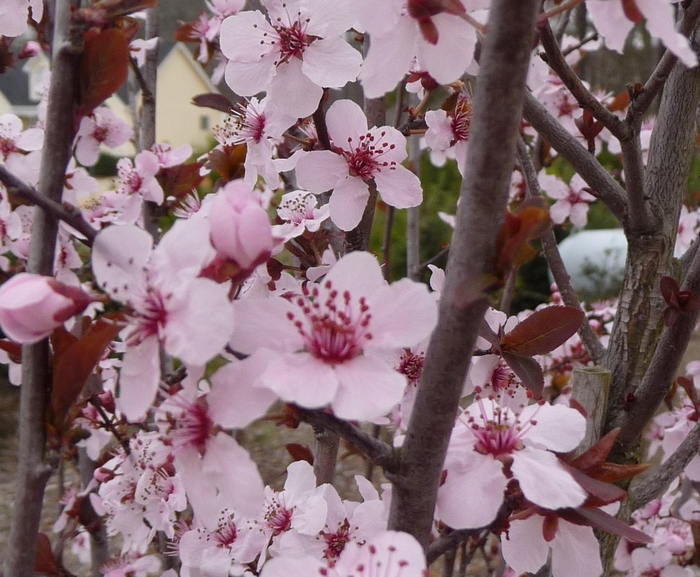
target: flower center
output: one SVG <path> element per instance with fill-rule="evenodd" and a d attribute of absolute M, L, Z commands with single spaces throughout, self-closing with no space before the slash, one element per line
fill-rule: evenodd
<path fill-rule="evenodd" d="M 273 537 L 277 536 L 289 530 L 291 525 L 292 510 L 287 509 L 276 497 L 269 500 L 267 510 L 264 517 L 265 521 L 272 532 Z"/>
<path fill-rule="evenodd" d="M 473 112 L 467 98 L 460 96 L 457 103 L 452 121 L 452 130 L 454 138 L 454 142 L 465 141 L 469 139 L 471 121 Z"/>
<path fill-rule="evenodd" d="M 387 168 L 390 170 L 395 170 L 397 164 L 393 161 L 382 161 L 381 157 L 389 151 L 395 149 L 395 144 L 383 140 L 386 135 L 386 131 L 381 131 L 378 141 L 373 133 L 369 132 L 363 135 L 360 135 L 357 143 L 353 143 L 353 138 L 349 136 L 348 141 L 349 147 L 353 150 L 349 152 L 338 147 L 333 147 L 334 151 L 342 155 L 348 164 L 350 176 L 358 176 L 365 180 L 369 180 L 373 178 L 375 174 L 383 168 Z"/>
<path fill-rule="evenodd" d="M 263 139 L 265 127 L 266 119 L 264 112 L 258 109 L 250 102 L 245 106 L 240 103 L 234 104 L 230 114 L 224 121 L 223 126 L 218 126 L 214 128 L 214 136 L 221 144 L 228 145 L 237 145 L 249 142 L 259 143 Z"/>
<path fill-rule="evenodd" d="M 408 349 L 405 349 L 401 357 L 397 371 L 400 373 L 405 375 L 411 385 L 417 385 L 420 379 L 422 372 L 425 358 L 424 355 L 417 355 L 413 353 Z"/>
<path fill-rule="evenodd" d="M 3 159 L 7 159 L 8 155 L 18 150 L 13 139 L 4 137 L 0 137 L 0 154 L 2 155 Z"/>
<path fill-rule="evenodd" d="M 491 455 L 496 458 L 511 454 L 515 451 L 524 448 L 521 439 L 524 432 L 536 422 L 532 419 L 523 425 L 518 421 L 517 416 L 507 409 L 493 404 L 493 415 L 488 415 L 483 401 L 479 398 L 477 401 L 481 414 L 478 419 L 470 415 L 464 424 L 469 427 L 476 440 L 474 450 L 485 455 Z"/>
<path fill-rule="evenodd" d="M 331 281 L 326 281 L 323 286 L 324 296 L 316 286 L 310 292 L 306 285 L 302 286 L 303 296 L 297 298 L 296 303 L 306 319 L 306 323 L 296 318 L 292 312 L 288 313 L 288 319 L 292 321 L 304 340 L 305 350 L 321 361 L 333 365 L 340 364 L 359 356 L 365 343 L 372 338 L 369 327 L 371 316 L 364 297 L 360 298 L 354 307 L 349 291 L 345 291 L 341 294 L 332 287 Z"/>
<path fill-rule="evenodd" d="M 131 319 L 132 325 L 132 330 L 127 338 L 127 345 L 132 346 L 137 345 L 147 338 L 154 336 L 159 337 L 167 322 L 168 314 L 166 306 L 172 295 L 171 293 L 165 295 L 152 287 L 148 286 L 143 297 L 135 303 L 132 303 L 135 313 Z"/>
<path fill-rule="evenodd" d="M 314 220 L 313 210 L 316 203 L 315 199 L 311 193 L 307 193 L 288 197 L 281 202 L 277 210 L 279 216 L 284 220 L 289 221 L 297 225 L 302 223 L 306 220 Z"/>
<path fill-rule="evenodd" d="M 236 540 L 238 531 L 233 519 L 233 514 L 227 514 L 219 520 L 216 531 L 213 533 L 212 537 L 216 542 L 218 547 L 223 548 L 229 548 Z"/>
<path fill-rule="evenodd" d="M 203 398 L 199 398 L 193 402 L 188 401 L 180 395 L 176 395 L 170 398 L 178 410 L 166 412 L 164 417 L 159 418 L 159 425 L 165 426 L 167 438 L 171 441 L 174 450 L 190 446 L 196 448 L 202 456 L 206 449 L 206 443 L 212 437 L 213 422 L 209 416 L 207 403 Z"/>
<path fill-rule="evenodd" d="M 326 548 L 324 552 L 324 558 L 331 560 L 337 559 L 347 543 L 350 539 L 350 530 L 349 521 L 345 519 L 336 532 L 321 532 L 326 544 Z"/>

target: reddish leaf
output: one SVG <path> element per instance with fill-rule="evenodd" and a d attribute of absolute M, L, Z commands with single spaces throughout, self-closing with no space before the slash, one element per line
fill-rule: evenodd
<path fill-rule="evenodd" d="M 11 341 L 2 339 L 0 342 L 0 349 L 8 353 L 12 359 L 18 359 L 14 362 L 20 362 L 21 358 L 21 353 L 22 345 Z"/>
<path fill-rule="evenodd" d="M 54 356 L 53 381 L 51 393 L 51 407 L 54 414 L 56 427 L 60 430 L 66 415 L 82 390 L 87 380 L 100 360 L 106 348 L 123 327 L 114 317 L 107 319 L 103 317 L 96 321 L 82 338 L 76 340 L 58 354 Z"/>
<path fill-rule="evenodd" d="M 195 106 L 209 108 L 223 112 L 228 114 L 233 107 L 233 103 L 225 96 L 221 94 L 207 93 L 209 94 L 203 94 L 197 95 L 192 98 L 192 102 Z"/>
<path fill-rule="evenodd" d="M 566 306 L 550 306 L 537 311 L 518 324 L 501 339 L 501 350 L 528 356 L 547 354 L 565 342 L 576 333 L 585 317 L 584 312 L 577 308 Z"/>
<path fill-rule="evenodd" d="M 589 509 L 580 508 L 576 509 L 566 509 L 556 512 L 559 516 L 566 520 L 579 525 L 586 525 L 610 533 L 616 534 L 626 538 L 633 543 L 650 543 L 654 540 L 648 535 L 627 525 L 614 517 L 597 508 Z"/>
<path fill-rule="evenodd" d="M 51 345 L 54 357 L 57 358 L 61 355 L 79 339 L 61 326 L 58 326 L 50 336 Z"/>
<path fill-rule="evenodd" d="M 662 276 L 660 280 L 660 291 L 663 298 L 666 303 L 671 306 L 677 306 L 677 294 L 681 291 L 675 279 L 669 276 Z"/>
<path fill-rule="evenodd" d="M 419 28 L 423 37 L 428 44 L 436 45 L 438 41 L 438 30 L 432 19 L 429 17 L 425 18 L 418 19 Z"/>
<path fill-rule="evenodd" d="M 636 24 L 641 23 L 643 17 L 636 4 L 635 0 L 622 0 L 622 5 L 625 16 L 631 21 Z"/>
<path fill-rule="evenodd" d="M 554 540 L 558 527 L 558 517 L 555 515 L 545 515 L 544 517 L 542 529 L 543 536 L 546 542 L 550 542 Z"/>
<path fill-rule="evenodd" d="M 623 465 L 606 462 L 590 475 L 594 478 L 608 483 L 613 483 L 621 480 L 630 478 L 647 470 L 652 465 L 648 463 L 635 465 Z"/>
<path fill-rule="evenodd" d="M 586 474 L 589 474 L 604 463 L 613 446 L 616 439 L 620 431 L 620 427 L 612 430 L 603 437 L 594 445 L 586 451 L 573 460 L 570 464 L 573 468 L 581 471 Z"/>
<path fill-rule="evenodd" d="M 51 544 L 48 536 L 41 531 L 37 536 L 36 550 L 34 564 L 34 571 L 50 575 L 59 575 L 59 568 L 51 549 Z"/>
<path fill-rule="evenodd" d="M 183 198 L 199 185 L 205 177 L 200 174 L 200 170 L 204 163 L 200 162 L 194 162 L 195 163 L 177 165 L 172 167 L 163 168 L 157 173 L 156 177 L 164 192 L 165 197 L 172 196 L 178 199 Z"/>
<path fill-rule="evenodd" d="M 622 111 L 626 109 L 629 104 L 630 100 L 630 94 L 628 90 L 623 90 L 614 96 L 613 100 L 607 107 L 611 112 Z"/>
<path fill-rule="evenodd" d="M 292 457 L 296 461 L 305 461 L 312 465 L 313 465 L 314 461 L 313 453 L 308 446 L 303 445 L 296 443 L 289 443 L 285 445 L 288 452 Z"/>
<path fill-rule="evenodd" d="M 79 74 L 80 100 L 80 113 L 86 115 L 90 113 L 120 88 L 126 79 L 129 65 L 129 46 L 126 32 L 119 29 L 112 28 L 95 32 L 91 31 L 85 34 L 84 48 L 81 59 Z"/>
<path fill-rule="evenodd" d="M 586 507 L 600 507 L 624 499 L 627 493 L 622 489 L 611 483 L 595 479 L 570 466 L 565 466 L 575 481 L 590 495 L 586 502 Z"/>
<path fill-rule="evenodd" d="M 492 330 L 488 323 L 485 319 L 483 319 L 480 327 L 479 336 L 483 338 L 489 342 L 492 346 L 497 348 L 497 350 L 500 350 L 500 340 L 498 334 Z"/>
<path fill-rule="evenodd" d="M 502 355 L 504 359 L 516 375 L 520 378 L 524 385 L 534 393 L 536 397 L 540 397 L 544 384 L 544 377 L 542 369 L 538 362 L 530 356 L 526 356 L 503 350 Z"/>

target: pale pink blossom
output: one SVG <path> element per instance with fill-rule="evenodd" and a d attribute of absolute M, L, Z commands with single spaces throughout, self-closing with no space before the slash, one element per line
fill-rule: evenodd
<path fill-rule="evenodd" d="M 354 252 L 342 257 L 321 283 L 304 285 L 301 292 L 286 298 L 243 299 L 235 305 L 240 320 L 230 343 L 234 349 L 247 354 L 265 346 L 282 354 L 262 375 L 261 381 L 286 401 L 313 408 L 329 405 L 338 417 L 349 419 L 373 420 L 384 415 L 401 399 L 406 383 L 405 377 L 394 370 L 377 352 L 412 346 L 429 335 L 436 321 L 436 305 L 425 286 L 406 279 L 388 285 L 384 280 L 376 259 L 368 253 Z"/>
<path fill-rule="evenodd" d="M 0 0 L 0 34 L 9 37 L 15 37 L 21 35 L 27 30 L 29 14 L 34 22 L 38 23 L 42 20 L 43 14 L 43 0 Z"/>
<path fill-rule="evenodd" d="M 132 40 L 129 46 L 130 54 L 136 62 L 139 68 L 143 67 L 145 63 L 147 52 L 153 50 L 156 46 L 158 41 L 157 37 L 149 39 L 136 39 Z"/>
<path fill-rule="evenodd" d="M 698 218 L 698 210 L 689 211 L 687 207 L 683 204 L 679 218 L 674 255 L 677 257 L 681 256 L 690 246 L 692 242 L 696 239 L 699 225 Z"/>
<path fill-rule="evenodd" d="M 324 88 L 340 88 L 357 77 L 362 59 L 360 53 L 349 45 L 342 36 L 353 24 L 355 17 L 352 3 L 339 0 L 288 0 L 282 4 L 274 0 L 262 0 L 268 12 L 269 21 L 258 11 L 243 12 L 225 19 L 221 25 L 221 50 L 229 60 L 225 74 L 226 82 L 233 91 L 242 96 L 252 96 L 262 91 L 267 91 L 268 96 L 281 111 L 295 117 L 304 117 L 313 113 L 319 104 Z"/>
<path fill-rule="evenodd" d="M 107 577 L 143 577 L 160 573 L 161 569 L 161 561 L 157 555 L 149 555 L 143 556 L 131 554 L 119 558 L 115 560 L 105 562 L 99 568 L 100 573 Z"/>
<path fill-rule="evenodd" d="M 645 27 L 651 35 L 660 39 L 688 68 L 697 65 L 697 57 L 687 38 L 676 30 L 675 21 L 675 15 L 673 3 L 667 0 L 635 0 L 634 5 L 645 19 Z M 622 53 L 625 41 L 634 24 L 625 14 L 622 0 L 587 0 L 586 6 L 596 28 L 604 39 L 607 47 L 618 52 Z"/>
<path fill-rule="evenodd" d="M 234 262 L 242 269 L 249 270 L 266 261 L 272 252 L 273 244 L 272 229 L 267 214 L 250 188 L 241 181 L 232 181 L 222 188 L 211 203 L 209 214 L 209 221 L 211 229 L 211 242 L 218 253 Z"/>
<path fill-rule="evenodd" d="M 34 185 L 38 182 L 40 161 L 41 155 L 40 151 L 43 145 L 44 133 L 43 129 L 35 127 L 24 130 L 21 119 L 13 114 L 2 114 L 0 118 L 0 163 L 4 164 L 6 168 L 16 176 L 29 184 Z"/>
<path fill-rule="evenodd" d="M 280 111 L 270 105 L 270 98 L 265 98 L 261 101 L 252 96 L 244 105 L 239 103 L 235 104 L 229 115 L 220 126 L 216 126 L 213 131 L 215 137 L 220 144 L 228 146 L 246 144 L 245 173 L 244 182 L 249 186 L 254 186 L 259 175 L 270 185 L 277 182 L 279 178 L 279 171 L 276 167 L 273 158 L 275 146 L 281 139 L 284 132 L 296 123 L 296 118 Z"/>
<path fill-rule="evenodd" d="M 431 162 L 437 166 L 441 166 L 448 157 L 455 157 L 460 174 L 464 175 L 466 165 L 467 145 L 469 136 L 472 112 L 470 102 L 466 96 L 460 94 L 454 111 L 436 110 L 425 113 L 425 119 L 428 129 L 425 135 L 426 144 L 431 150 Z"/>
<path fill-rule="evenodd" d="M 185 163 L 193 154 L 192 146 L 188 144 L 184 144 L 174 148 L 168 144 L 158 143 L 152 146 L 150 150 L 157 157 L 159 166 L 162 168 L 170 168 Z"/>
<path fill-rule="evenodd" d="M 405 208 L 419 205 L 422 200 L 422 191 L 419 178 L 400 164 L 407 157 L 405 137 L 392 127 L 386 126 L 368 129 L 366 117 L 359 106 L 350 100 L 339 100 L 332 104 L 327 113 L 326 119 L 332 150 L 307 152 L 297 161 L 296 174 L 299 186 L 317 194 L 333 189 L 329 204 L 331 219 L 341 230 L 352 230 L 359 223 L 369 197 L 368 183 L 373 179 L 384 203 L 397 208 Z"/>
<path fill-rule="evenodd" d="M 545 174 L 539 176 L 540 184 L 546 195 L 556 201 L 550 208 L 550 215 L 554 223 L 561 224 L 568 219 L 573 226 L 582 227 L 586 224 L 589 204 L 597 200 L 594 196 L 586 191 L 587 185 L 583 179 L 577 174 L 573 176 L 568 184 L 556 176 Z"/>
<path fill-rule="evenodd" d="M 0 325 L 5 334 L 11 339 L 24 344 L 32 344 L 44 339 L 71 317 L 83 311 L 91 301 L 90 297 L 78 288 L 66 285 L 48 277 L 27 273 L 19 273 L 0 286 Z"/>
<path fill-rule="evenodd" d="M 476 29 L 461 16 L 467 12 L 489 7 L 489 0 L 458 0 L 462 8 L 453 13 L 446 9 L 437 8 L 438 13 L 431 16 L 428 20 L 435 36 L 426 38 L 425 32 L 419 25 L 419 20 L 412 16 L 405 0 L 390 0 L 379 3 L 369 0 L 358 0 L 358 29 L 369 33 L 372 39 L 369 50 L 362 67 L 360 76 L 366 96 L 373 98 L 379 97 L 394 89 L 397 84 L 409 71 L 413 59 L 417 58 L 421 68 L 427 72 L 440 84 L 447 84 L 459 79 L 472 64 L 477 37 Z M 426 8 L 421 7 L 422 1 L 414 1 L 420 11 L 435 9 L 436 4 L 432 3 Z"/>
<path fill-rule="evenodd" d="M 447 476 L 438 493 L 439 518 L 454 528 L 473 528 L 485 526 L 493 521 L 503 500 L 503 493 L 511 477 L 517 479 L 526 499 L 545 508 L 554 509 L 581 506 L 587 495 L 551 451 L 566 452 L 575 449 L 585 434 L 586 420 L 578 411 L 561 405 L 536 404 L 525 407 L 517 414 L 491 400 L 477 399 L 458 419 L 454 427 L 445 463 Z"/>
<path fill-rule="evenodd" d="M 315 232 L 319 230 L 322 223 L 330 216 L 328 203 L 317 209 L 318 199 L 312 194 L 302 190 L 296 190 L 283 195 L 277 209 L 278 216 L 286 223 L 273 227 L 275 236 L 283 238 L 285 242 L 301 235 L 306 231 Z"/>
<path fill-rule="evenodd" d="M 127 158 L 120 159 L 117 164 L 119 183 L 117 193 L 129 196 L 139 197 L 144 200 L 160 204 L 164 201 L 164 195 L 163 191 L 155 176 L 160 169 L 158 158 L 155 154 L 147 150 L 138 153 L 133 162 Z"/>
<path fill-rule="evenodd" d="M 383 531 L 368 540 L 365 544 L 349 543 L 337 561 L 321 561 L 311 556 L 302 557 L 296 556 L 279 557 L 269 561 L 262 570 L 261 577 L 307 577 L 320 574 L 330 577 L 424 577 L 426 570 L 425 558 L 422 548 L 415 538 L 405 532 Z"/>
<path fill-rule="evenodd" d="M 83 117 L 77 134 L 77 142 L 75 150 L 76 159 L 84 166 L 93 166 L 98 160 L 101 145 L 111 148 L 119 147 L 133 137 L 133 130 L 128 124 L 117 118 L 111 110 L 105 107 L 97 107 L 90 116 Z"/>
<path fill-rule="evenodd" d="M 505 561 L 515 570 L 516 574 L 536 573 L 547 561 L 551 550 L 552 577 L 599 577 L 603 572 L 598 542 L 591 527 L 573 524 L 560 518 L 553 518 L 549 521 L 556 523 L 556 531 L 552 540 L 545 539 L 543 526 L 546 517 L 535 514 L 525 519 L 510 521 L 508 532 L 501 539 L 501 548 Z"/>
<path fill-rule="evenodd" d="M 209 240 L 209 227 L 205 219 L 180 220 L 164 235 L 156 249 L 152 249 L 153 240 L 147 232 L 134 226 L 111 226 L 100 231 L 93 245 L 92 264 L 97 283 L 113 299 L 127 304 L 131 309 L 129 325 L 124 334 L 127 347 L 120 375 L 121 390 L 118 405 L 129 419 L 142 419 L 155 395 L 160 376 L 159 348 L 162 344 L 167 353 L 192 366 L 202 366 L 223 348 L 233 328 L 233 311 L 227 295 L 227 288 L 204 278 L 197 278 L 201 271 L 216 256 Z"/>

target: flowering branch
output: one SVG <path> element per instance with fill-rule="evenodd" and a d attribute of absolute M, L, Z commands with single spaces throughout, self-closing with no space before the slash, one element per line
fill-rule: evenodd
<path fill-rule="evenodd" d="M 57 218 L 63 221 L 85 237 L 83 241 L 86 245 L 91 246 L 96 234 L 95 229 L 85 220 L 77 209 L 68 209 L 63 205 L 41 194 L 15 176 L 2 165 L 0 165 L 0 181 L 5 185 L 8 190 L 9 194 L 16 196 L 37 206 Z"/>

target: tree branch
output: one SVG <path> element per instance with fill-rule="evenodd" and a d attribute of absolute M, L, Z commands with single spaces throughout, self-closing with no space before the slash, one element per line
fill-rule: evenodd
<path fill-rule="evenodd" d="M 6 577 L 24 577 L 34 574 L 34 561 L 45 486 L 54 467 L 45 454 L 45 412 L 51 374 L 50 356 L 48 338 L 38 343 L 22 346 L 22 381 L 20 403 L 18 465 L 14 504 L 4 573 Z M 78 81 L 77 76 L 82 38 L 77 38 L 76 30 L 72 30 L 70 18 L 74 2 L 70 0 L 57 0 L 55 8 L 54 43 L 44 145 L 42 153 L 38 191 L 54 202 L 60 204 L 72 143 L 77 127 L 75 108 Z M 27 269 L 32 273 L 52 276 L 59 221 L 49 212 L 37 209 L 34 216 Z"/>
<path fill-rule="evenodd" d="M 665 328 L 650 364 L 639 386 L 634 393 L 634 398 L 627 411 L 623 411 L 613 426 L 622 426 L 617 441 L 618 446 L 624 447 L 636 442 L 640 437 L 647 424 L 670 389 L 698 319 L 700 310 L 680 315 L 672 326 Z M 681 290 L 700 294 L 700 251 L 696 251 L 695 256 L 682 285 Z"/>
<path fill-rule="evenodd" d="M 506 207 L 521 118 L 523 95 L 539 0 L 493 0 L 480 63 L 479 87 L 475 98 L 466 173 L 462 183 L 460 206 L 457 213 L 444 290 L 440 302 L 439 318 L 428 348 L 422 376 L 403 447 L 399 474 L 395 476 L 389 524 L 389 528 L 410 533 L 427 549 L 442 468 L 465 377 L 482 320 L 488 305 L 488 298 L 480 292 L 483 275 L 490 270 L 495 248 L 495 241 Z"/>
<path fill-rule="evenodd" d="M 531 93 L 527 92 L 525 96 L 523 115 L 527 120 L 593 189 L 598 198 L 605 203 L 620 223 L 624 222 L 627 206 L 624 190 L 583 146 L 551 116 L 545 108 Z"/>
<path fill-rule="evenodd" d="M 555 37 L 548 20 L 540 29 L 540 39 L 546 54 L 546 62 L 555 72 L 577 101 L 582 109 L 588 109 L 594 117 L 598 120 L 616 137 L 620 140 L 628 138 L 629 134 L 629 127 L 619 118 L 599 102 L 597 98 L 593 96 L 567 62 Z"/>
<path fill-rule="evenodd" d="M 0 165 L 0 180 L 6 187 L 10 195 L 16 196 L 37 206 L 61 220 L 70 226 L 85 237 L 85 241 L 81 239 L 86 245 L 91 246 L 97 232 L 82 216 L 80 212 L 77 208 L 69 209 L 64 205 L 40 194 L 6 169 L 4 165 Z"/>
<path fill-rule="evenodd" d="M 566 305 L 581 309 L 581 305 L 575 290 L 572 286 L 570 277 L 561 257 L 553 230 L 551 228 L 541 236 L 544 253 L 546 259 L 563 300 Z M 520 139 L 518 143 L 517 154 L 518 160 L 524 175 L 528 194 L 532 196 L 541 196 L 537 174 L 525 143 Z M 595 364 L 599 364 L 605 356 L 605 349 L 587 321 L 579 328 L 578 333 L 589 355 Z"/>
<path fill-rule="evenodd" d="M 388 473 L 396 470 L 396 452 L 392 447 L 370 435 L 361 429 L 344 420 L 339 419 L 333 415 L 325 412 L 297 407 L 301 420 L 315 427 L 319 427 L 331 431 L 350 443 L 354 447 L 361 451 L 376 465 L 381 466 Z"/>

